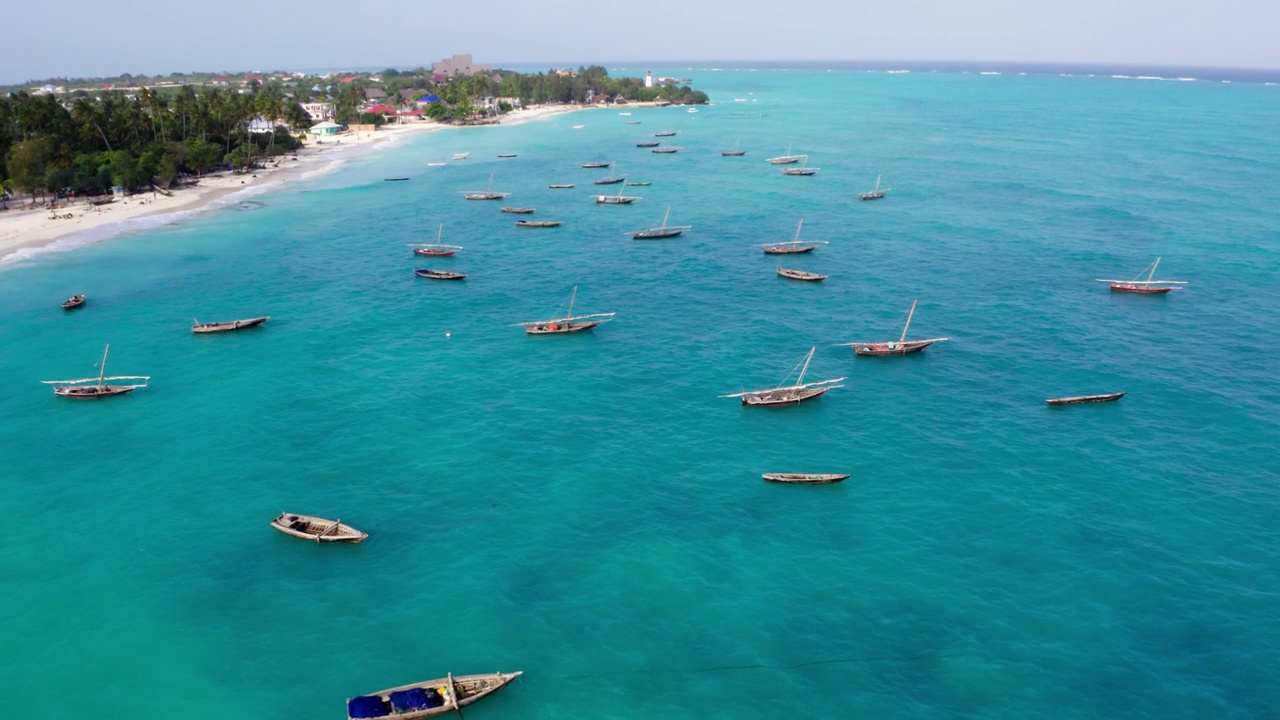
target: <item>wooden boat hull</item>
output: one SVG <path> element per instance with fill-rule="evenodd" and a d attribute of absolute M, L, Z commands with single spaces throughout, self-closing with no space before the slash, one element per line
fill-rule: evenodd
<path fill-rule="evenodd" d="M 1135 285 L 1124 284 L 1111 284 L 1110 287 L 1111 292 L 1134 294 L 1149 295 L 1163 295 L 1168 293 L 1176 288 L 1172 287 Z"/>
<path fill-rule="evenodd" d="M 548 185 L 549 189 L 570 189 L 574 188 L 574 184 L 552 184 Z"/>
<path fill-rule="evenodd" d="M 522 671 L 511 673 L 500 673 L 447 677 L 390 688 L 348 700 L 348 720 L 375 718 L 387 720 L 415 720 L 450 713 L 479 701 L 504 688 L 521 675 Z M 423 691 L 415 696 L 414 691 Z"/>
<path fill-rule="evenodd" d="M 928 341 L 915 341 L 880 343 L 871 343 L 853 346 L 853 353 L 858 356 L 875 357 L 898 356 L 920 352 L 931 345 L 936 341 L 930 340 Z"/>
<path fill-rule="evenodd" d="M 463 280 L 467 277 L 465 274 L 446 271 L 422 270 L 415 270 L 415 275 L 422 278 L 440 280 Z"/>
<path fill-rule="evenodd" d="M 675 136 L 678 132 L 658 132 L 653 134 L 656 137 L 671 137 Z"/>
<path fill-rule="evenodd" d="M 776 269 L 776 274 L 781 277 L 793 280 L 808 282 L 821 282 L 828 278 L 827 276 L 801 271 L 789 270 L 784 268 Z"/>
<path fill-rule="evenodd" d="M 884 197 L 887 191 L 879 191 L 875 192 L 860 193 L 859 200 L 866 201 L 880 199 Z"/>
<path fill-rule="evenodd" d="M 794 248 L 788 247 L 764 247 L 764 254 L 776 255 L 791 254 L 797 254 L 810 253 L 814 251 L 817 246 L 802 246 Z"/>
<path fill-rule="evenodd" d="M 452 250 L 439 250 L 418 248 L 413 250 L 414 254 L 422 256 L 437 257 L 451 257 L 455 255 L 456 251 Z"/>
<path fill-rule="evenodd" d="M 320 543 L 358 543 L 367 538 L 367 534 L 339 521 L 312 516 L 289 513 L 283 513 L 271 521 L 271 526 L 287 535 Z"/>
<path fill-rule="evenodd" d="M 778 483 L 801 484 L 829 484 L 841 482 L 851 476 L 847 474 L 813 474 L 791 473 L 765 473 L 761 475 L 765 481 Z"/>
<path fill-rule="evenodd" d="M 636 147 L 641 148 L 650 148 L 657 147 L 661 144 L 658 142 L 641 142 L 635 144 Z"/>
<path fill-rule="evenodd" d="M 61 304 L 62 309 L 67 310 L 71 310 L 76 309 L 84 305 L 86 299 L 84 295 L 77 295 L 68 299 Z"/>
<path fill-rule="evenodd" d="M 633 234 L 633 239 L 638 240 L 655 240 L 676 237 L 682 234 L 684 230 L 664 230 L 662 231 L 642 231 Z"/>
<path fill-rule="evenodd" d="M 558 227 L 562 225 L 564 221 L 525 221 L 521 220 L 514 223 L 519 227 L 538 228 L 545 228 Z"/>
<path fill-rule="evenodd" d="M 529 325 L 525 326 L 526 333 L 531 335 L 564 334 L 587 331 L 591 330 L 602 323 L 599 322 L 585 322 L 583 323 L 569 323 L 565 324 L 555 323 L 550 323 L 543 325 Z"/>
<path fill-rule="evenodd" d="M 500 212 L 512 214 L 531 214 L 535 212 L 536 208 L 508 207 L 503 207 Z"/>
<path fill-rule="evenodd" d="M 619 177 L 617 178 L 607 178 L 594 180 L 592 184 L 599 185 L 611 185 L 621 183 L 626 179 L 623 177 Z"/>
<path fill-rule="evenodd" d="M 744 156 L 746 153 L 746 151 L 723 151 L 719 154 L 724 157 L 735 157 Z"/>
<path fill-rule="evenodd" d="M 606 162 L 588 162 L 586 163 L 582 163 L 580 167 L 584 169 L 597 169 L 606 168 L 610 167 L 610 163 Z"/>
<path fill-rule="evenodd" d="M 744 406 L 761 407 L 768 407 L 793 405 L 818 398 L 833 388 L 826 387 L 808 388 L 803 390 L 779 392 L 764 391 L 757 393 L 749 393 L 742 396 L 741 401 Z"/>
<path fill-rule="evenodd" d="M 193 333 L 202 334 L 234 331 L 244 329 L 260 326 L 268 320 L 270 316 L 262 316 L 262 317 L 225 322 L 197 324 L 192 327 Z"/>
<path fill-rule="evenodd" d="M 782 174 L 789 176 L 811 176 L 816 175 L 818 169 L 809 169 L 792 169 L 784 170 Z"/>
<path fill-rule="evenodd" d="M 768 160 L 769 164 L 774 165 L 785 165 L 798 163 L 801 159 L 798 157 L 779 157 L 777 158 L 772 158 Z"/>
<path fill-rule="evenodd" d="M 679 152 L 679 148 L 656 148 L 650 151 L 656 154 L 673 154 Z"/>
<path fill-rule="evenodd" d="M 632 204 L 638 198 L 610 196 L 596 196 L 595 201 L 598 204 Z"/>
<path fill-rule="evenodd" d="M 398 177 L 394 178 L 384 178 L 384 181 L 389 182 L 400 182 L 407 181 L 411 178 L 405 177 Z"/>
<path fill-rule="evenodd" d="M 56 396 L 77 399 L 97 399 L 130 393 L 138 387 L 136 386 L 105 385 L 101 386 L 57 387 L 53 391 Z"/>
<path fill-rule="evenodd" d="M 1091 403 L 1113 402 L 1124 396 L 1126 392 L 1120 392 L 1116 393 L 1066 397 L 1047 399 L 1046 403 L 1051 406 L 1060 406 Z"/>
<path fill-rule="evenodd" d="M 497 194 L 484 193 L 480 194 L 468 194 L 464 196 L 466 200 L 480 201 L 487 200 L 500 200 L 505 198 L 506 194 Z"/>

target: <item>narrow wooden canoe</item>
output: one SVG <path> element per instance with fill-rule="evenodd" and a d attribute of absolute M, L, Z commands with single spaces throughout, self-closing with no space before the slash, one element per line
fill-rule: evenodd
<path fill-rule="evenodd" d="M 795 473 L 765 473 L 761 475 L 765 481 L 781 483 L 804 484 L 827 484 L 840 482 L 850 477 L 850 474 L 817 474 Z"/>
<path fill-rule="evenodd" d="M 522 675 L 522 670 L 511 673 L 497 673 L 476 675 L 454 676 L 400 686 L 349 699 L 347 703 L 349 720 L 384 718 L 388 720 L 416 720 L 457 711 L 498 691 Z"/>
<path fill-rule="evenodd" d="M 502 207 L 500 212 L 514 214 L 531 214 L 535 212 L 536 208 L 518 207 Z"/>
<path fill-rule="evenodd" d="M 317 542 L 338 542 L 357 543 L 366 539 L 368 535 L 338 520 L 331 520 L 319 517 L 285 512 L 270 522 L 271 526 L 288 535 Z"/>
<path fill-rule="evenodd" d="M 416 276 L 429 279 L 446 280 L 462 280 L 466 278 L 466 274 L 442 270 L 422 269 L 418 269 L 414 271 Z"/>
<path fill-rule="evenodd" d="M 192 327 L 192 332 L 197 333 L 213 333 L 233 331 L 258 326 L 266 322 L 270 316 L 262 316 L 260 317 L 222 322 L 202 323 L 196 322 Z"/>
<path fill-rule="evenodd" d="M 61 305 L 64 310 L 70 310 L 78 308 L 84 304 L 86 299 L 83 294 L 77 294 L 64 301 Z"/>
<path fill-rule="evenodd" d="M 1110 402 L 1118 400 L 1126 394 L 1125 392 L 1114 393 L 1076 396 L 1047 399 L 1046 403 L 1051 406 L 1057 406 L 1078 404 L 1093 403 Z"/>
<path fill-rule="evenodd" d="M 557 227 L 562 225 L 564 221 L 536 220 L 519 220 L 514 223 L 519 227 L 544 228 Z"/>
<path fill-rule="evenodd" d="M 569 189 L 574 188 L 574 184 L 567 184 L 561 183 L 563 184 L 552 184 L 548 186 L 551 189 Z"/>
<path fill-rule="evenodd" d="M 792 269 L 778 267 L 775 272 L 782 277 L 796 280 L 812 282 L 820 282 L 826 280 L 827 276 L 815 273 Z"/>

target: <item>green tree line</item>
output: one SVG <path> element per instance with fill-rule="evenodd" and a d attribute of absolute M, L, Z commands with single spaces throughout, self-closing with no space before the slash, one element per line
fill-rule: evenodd
<path fill-rule="evenodd" d="M 0 179 L 8 191 L 35 194 L 47 191 L 97 194 L 115 185 L 137 190 L 155 185 L 165 188 L 182 173 L 199 174 L 223 166 L 246 167 L 257 158 L 294 150 L 299 143 L 283 128 L 272 133 L 250 134 L 248 125 L 258 116 L 300 129 L 311 124 L 306 112 L 278 89 L 253 87 L 243 94 L 215 88 L 199 90 L 186 86 L 168 95 L 144 89 L 131 98 L 113 92 L 75 100 L 69 107 L 52 95 L 11 94 L 0 98 Z"/>

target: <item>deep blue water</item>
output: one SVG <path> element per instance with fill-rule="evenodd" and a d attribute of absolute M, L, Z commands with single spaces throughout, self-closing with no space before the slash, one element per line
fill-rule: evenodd
<path fill-rule="evenodd" d="M 521 126 L 442 131 L 376 151 L 316 180 L 279 187 L 242 206 L 0 270 L 0 478 L 8 541 L 0 551 L 0 643 L 9 659 L 0 692 L 11 717 L 341 718 L 346 697 L 442 674 L 524 669 L 517 684 L 466 711 L 467 718 L 1027 717 L 1270 717 L 1280 705 L 1278 593 L 1280 303 L 1277 230 L 1280 87 L 1079 77 L 787 70 L 698 72 L 711 107 L 579 112 Z M 747 408 L 717 395 L 776 384 L 815 346 L 809 378 L 850 377 L 822 400 L 784 409 Z M 57 400 L 39 380 L 92 374 L 107 342 L 112 373 L 152 375 L 150 388 L 99 403 Z M 266 523 L 283 509 L 340 518 L 371 534 L 361 546 L 313 546 L 272 531 Z M 529 337 L 511 324 L 552 315 L 576 286 L 578 312 L 618 312 L 615 320 L 581 336 Z M 917 297 L 912 336 L 952 338 L 913 358 L 855 359 L 839 342 L 894 338 Z M 786 264 L 831 275 L 821 286 L 780 280 L 760 243 L 789 239 L 802 216 L 806 237 L 831 243 Z M 592 159 L 616 160 L 618 172 L 653 182 L 634 206 L 595 206 Z M 1110 294 L 1095 278 L 1133 277 L 1160 255 L 1160 275 L 1191 283 L 1163 299 Z M 761 482 L 762 471 L 849 471 L 841 485 L 790 488 Z M 264 328 L 225 336 L 193 337 L 189 322 L 271 314 Z M 659 223 L 666 209 L 691 231 L 675 241 L 637 243 L 625 233 Z M 431 241 L 440 222 L 458 257 L 417 263 L 405 243 Z M 793 145 L 820 173 L 786 178 L 763 161 Z M 1117 404 L 1047 409 L 1045 397 L 1123 390 Z M 499 204 L 534 206 L 561 229 L 517 229 Z M 664 157 L 633 146 L 663 128 L 684 151 Z M 419 280 L 410 270 L 426 265 L 470 273 L 463 284 Z M 466 202 L 460 191 L 485 187 L 491 174 L 506 203 Z M 857 202 L 879 173 L 892 192 L 881 202 Z M 57 302 L 77 291 L 91 297 L 84 310 L 64 314 Z M 471 158 L 432 168 L 426 162 L 467 150 Z M 745 158 L 718 155 L 740 141 Z"/>

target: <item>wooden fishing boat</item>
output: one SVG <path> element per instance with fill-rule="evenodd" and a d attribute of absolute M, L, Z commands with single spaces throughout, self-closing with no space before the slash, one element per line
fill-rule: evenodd
<path fill-rule="evenodd" d="M 489 180 L 489 184 L 486 190 L 482 192 L 478 191 L 468 191 L 464 193 L 465 200 L 493 200 L 504 199 L 512 193 L 506 192 L 495 192 L 491 190 L 492 186 L 493 174 L 491 173 Z"/>
<path fill-rule="evenodd" d="M 72 310 L 83 306 L 86 300 L 85 294 L 77 294 L 60 303 L 63 310 Z"/>
<path fill-rule="evenodd" d="M 820 282 L 825 280 L 828 276 L 806 271 L 784 268 L 779 265 L 776 269 L 776 274 L 782 277 L 801 281 L 814 282 Z"/>
<path fill-rule="evenodd" d="M 502 207 L 500 212 L 512 214 L 531 214 L 535 212 L 536 208 L 518 207 Z"/>
<path fill-rule="evenodd" d="M 597 204 L 631 204 L 638 200 L 643 199 L 637 196 L 625 196 L 622 194 L 626 186 L 622 186 L 616 196 L 612 195 L 598 195 L 594 197 Z"/>
<path fill-rule="evenodd" d="M 105 347 L 100 367 L 100 375 L 95 378 L 89 378 L 66 380 L 41 381 L 45 384 L 54 385 L 53 391 L 56 396 L 81 399 L 93 399 L 127 394 L 136 389 L 146 387 L 150 376 L 105 376 L 105 369 L 110 344 Z M 142 383 L 119 384 L 108 384 L 112 381 L 142 381 Z"/>
<path fill-rule="evenodd" d="M 390 688 L 366 695 L 348 699 L 347 704 L 348 720 L 416 720 L 456 712 L 498 691 L 522 675 L 522 670 L 511 673 L 500 673 L 454 676 L 450 673 L 447 677 Z"/>
<path fill-rule="evenodd" d="M 872 342 L 855 342 L 839 344 L 841 346 L 850 346 L 856 356 L 891 356 L 904 355 L 919 352 L 936 342 L 948 341 L 947 337 L 906 341 L 906 336 L 918 301 L 914 299 L 901 335 L 898 341 Z"/>
<path fill-rule="evenodd" d="M 575 184 L 552 184 L 548 186 L 551 189 L 570 189 L 575 187 Z"/>
<path fill-rule="evenodd" d="M 540 220 L 519 220 L 514 223 L 519 227 L 540 228 L 545 228 L 558 227 L 562 225 L 564 221 Z"/>
<path fill-rule="evenodd" d="M 367 538 L 367 534 L 337 520 L 331 520 L 313 516 L 282 512 L 281 515 L 271 521 L 270 525 L 285 534 L 319 543 L 326 542 L 335 542 L 358 543 Z"/>
<path fill-rule="evenodd" d="M 816 348 L 810 350 L 802 364 L 793 369 L 780 386 L 771 389 L 747 391 L 718 396 L 724 398 L 741 398 L 742 405 L 751 406 L 777 406 L 792 405 L 817 398 L 829 391 L 844 386 L 835 384 L 845 380 L 845 377 L 805 383 L 804 378 Z M 799 374 L 795 383 L 791 385 L 785 384 L 799 368 Z"/>
<path fill-rule="evenodd" d="M 568 309 L 564 315 L 550 319 L 517 323 L 518 326 L 523 326 L 527 334 L 533 335 L 574 333 L 590 330 L 602 323 L 611 319 L 617 313 L 599 313 L 575 316 L 573 310 L 578 287 L 575 285 L 568 301 Z"/>
<path fill-rule="evenodd" d="M 791 154 L 792 145 L 789 144 L 786 155 L 766 159 L 770 165 L 782 165 L 793 164 L 807 158 L 807 155 L 795 155 Z"/>
<path fill-rule="evenodd" d="M 878 174 L 874 188 L 870 191 L 859 194 L 859 199 L 863 201 L 873 200 L 883 198 L 890 189 L 881 189 L 880 186 L 881 176 Z"/>
<path fill-rule="evenodd" d="M 770 482 L 798 484 L 826 484 L 837 483 L 849 478 L 851 474 L 818 474 L 796 473 L 762 473 L 763 480 Z"/>
<path fill-rule="evenodd" d="M 651 152 L 657 154 L 671 154 L 678 153 L 682 148 L 672 146 L 668 147 L 660 147 L 652 149 Z"/>
<path fill-rule="evenodd" d="M 610 175 L 606 177 L 596 179 L 592 182 L 597 185 L 605 185 L 621 183 L 625 181 L 626 176 L 619 176 L 614 173 L 614 163 L 610 163 Z"/>
<path fill-rule="evenodd" d="M 739 149 L 740 140 L 735 142 L 734 147 L 730 150 L 720 152 L 721 156 L 728 157 L 739 157 L 745 155 L 747 151 Z"/>
<path fill-rule="evenodd" d="M 691 229 L 691 226 L 672 226 L 667 224 L 671 208 L 668 207 L 666 213 L 660 226 L 632 233 L 633 240 L 652 240 L 669 238 L 679 236 L 686 230 Z"/>
<path fill-rule="evenodd" d="M 441 243 L 443 224 L 441 223 L 438 228 L 437 242 L 425 244 L 409 244 L 414 248 L 413 252 L 417 255 L 431 257 L 452 257 L 455 253 L 464 248 L 461 246 L 445 244 Z"/>
<path fill-rule="evenodd" d="M 466 278 L 466 274 L 449 271 L 426 269 L 416 269 L 414 272 L 416 276 L 429 279 L 446 280 L 462 280 Z"/>
<path fill-rule="evenodd" d="M 819 170 L 819 168 L 807 168 L 807 155 L 802 161 L 799 167 L 789 168 L 783 169 L 782 174 L 789 176 L 814 176 Z"/>
<path fill-rule="evenodd" d="M 626 121 L 626 123 L 624 124 L 631 125 L 636 125 L 641 124 L 641 121 Z"/>
<path fill-rule="evenodd" d="M 501 159 L 508 159 L 517 157 L 517 155 L 515 154 L 499 154 L 497 157 Z"/>
<path fill-rule="evenodd" d="M 611 165 L 611 161 L 589 161 L 581 164 L 580 167 L 584 169 L 596 169 L 609 167 Z"/>
<path fill-rule="evenodd" d="M 461 153 L 457 153 L 453 154 L 453 160 L 462 160 L 468 158 L 471 153 L 469 152 L 463 152 Z"/>
<path fill-rule="evenodd" d="M 635 143 L 635 146 L 639 148 L 649 148 L 658 147 L 661 143 L 658 141 L 645 141 Z"/>
<path fill-rule="evenodd" d="M 649 181 L 640 181 L 638 182 L 627 182 L 626 185 L 630 187 L 651 186 L 653 182 Z"/>
<path fill-rule="evenodd" d="M 765 254 L 797 254 L 810 253 L 820 244 L 828 244 L 827 241 L 800 241 L 800 235 L 803 222 L 803 217 L 798 221 L 795 238 L 791 241 L 765 244 L 763 247 Z"/>
<path fill-rule="evenodd" d="M 656 137 L 671 137 L 677 135 L 679 131 L 670 131 L 669 130 L 665 131 L 655 132 L 654 135 Z"/>
<path fill-rule="evenodd" d="M 260 326 L 268 320 L 270 316 L 259 317 L 222 322 L 201 323 L 196 319 L 192 327 L 192 333 L 214 333 L 234 331 L 249 328 Z"/>
<path fill-rule="evenodd" d="M 406 181 L 410 179 L 409 177 L 395 177 L 391 178 L 384 178 L 384 181 L 391 182 L 399 182 Z"/>
<path fill-rule="evenodd" d="M 1143 271 L 1147 276 L 1146 280 L 1141 279 L 1141 274 L 1136 278 L 1132 280 L 1098 279 L 1099 282 L 1106 282 L 1110 284 L 1110 290 L 1114 292 L 1149 295 L 1164 295 L 1176 289 L 1182 289 L 1177 286 L 1189 284 L 1185 281 L 1161 280 L 1153 280 L 1154 274 L 1162 258 L 1158 257 L 1155 262 Z"/>
<path fill-rule="evenodd" d="M 1046 403 L 1051 406 L 1056 406 L 1093 403 L 1112 402 L 1117 400 L 1126 395 L 1126 391 L 1114 393 L 1076 396 L 1046 399 Z"/>

